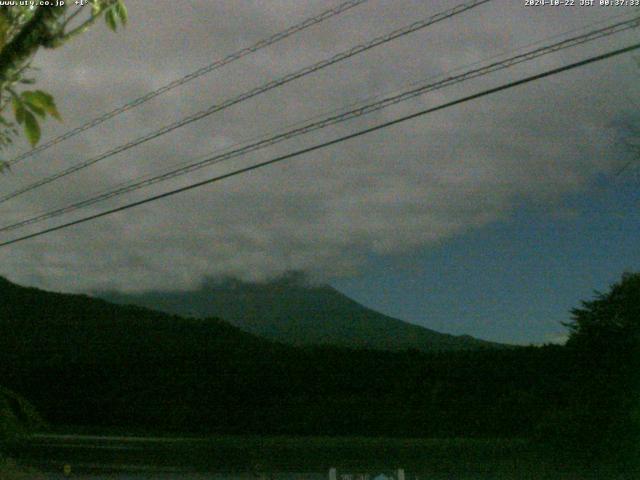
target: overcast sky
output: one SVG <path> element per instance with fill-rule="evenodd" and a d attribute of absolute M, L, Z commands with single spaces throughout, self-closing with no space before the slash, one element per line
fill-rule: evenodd
<path fill-rule="evenodd" d="M 258 281 L 291 270 L 302 270 L 328 281 L 368 305 L 432 328 L 497 340 L 522 342 L 553 340 L 562 330 L 557 323 L 577 301 L 616 280 L 623 270 L 639 269 L 640 257 L 631 245 L 640 243 L 637 169 L 629 168 L 622 177 L 614 174 L 630 157 L 622 145 L 625 125 L 638 121 L 640 98 L 639 66 L 632 53 L 427 116 L 270 167 L 79 226 L 0 249 L 0 272 L 15 282 L 56 290 L 86 292 L 112 288 L 129 291 L 196 288 L 206 276 L 233 275 Z M 0 206 L 3 225 L 103 191 L 115 185 L 290 126 L 377 95 L 399 91 L 411 84 L 546 40 L 553 43 L 561 33 L 605 26 L 607 19 L 640 12 L 635 7 L 524 7 L 524 0 L 497 0 L 313 74 L 154 140 Z M 43 139 L 49 138 L 338 3 L 306 0 L 221 1 L 129 0 L 130 25 L 115 35 L 100 24 L 79 39 L 55 51 L 41 51 L 36 58 L 38 86 L 54 94 L 65 122 L 44 124 Z M 0 180 L 1 192 L 10 191 L 233 96 L 391 30 L 453 6 L 455 1 L 374 0 L 183 86 L 19 164 Z M 173 188 L 538 72 L 639 41 L 636 29 L 424 96 L 371 115 L 81 211 L 67 220 Z M 3 235 L 3 240 L 59 223 L 60 219 Z M 7 157 L 27 149 L 23 141 Z"/>

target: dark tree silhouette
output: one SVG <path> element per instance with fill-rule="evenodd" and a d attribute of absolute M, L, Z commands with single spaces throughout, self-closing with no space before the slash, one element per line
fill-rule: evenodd
<path fill-rule="evenodd" d="M 582 302 L 582 308 L 572 309 L 573 320 L 565 325 L 572 331 L 567 345 L 582 349 L 595 349 L 595 353 L 611 353 L 618 357 L 623 353 L 632 353 L 640 344 L 640 273 L 625 273 L 620 282 L 613 285 L 608 293 L 596 293 L 595 300 Z"/>
<path fill-rule="evenodd" d="M 640 273 L 625 273 L 620 282 L 611 286 L 607 293 L 596 293 L 595 299 L 582 302 L 582 307 L 572 310 L 572 321 L 565 325 L 571 330 L 567 346 L 572 352 L 576 366 L 573 401 L 573 431 L 577 445 L 593 454 L 604 456 L 616 461 L 623 459 L 640 459 L 640 365 Z"/>

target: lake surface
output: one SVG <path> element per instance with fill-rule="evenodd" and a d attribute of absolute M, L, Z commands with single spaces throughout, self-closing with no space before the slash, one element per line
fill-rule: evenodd
<path fill-rule="evenodd" d="M 383 480 L 486 480 L 529 479 L 568 480 L 618 478 L 592 468 L 580 469 L 566 462 L 551 462 L 547 455 L 525 440 L 422 439 L 291 437 L 224 436 L 205 438 L 170 438 L 63 435 L 32 435 L 9 447 L 10 454 L 22 464 L 36 468 L 51 480 L 73 479 L 174 480 Z M 71 476 L 65 477 L 62 473 L 65 465 L 71 466 Z M 329 473 L 331 468 L 337 469 L 333 478 Z"/>
<path fill-rule="evenodd" d="M 169 472 L 108 472 L 93 474 L 89 474 L 83 473 L 66 476 L 60 473 L 54 473 L 50 472 L 44 475 L 46 479 L 55 480 L 68 480 L 72 479 L 85 480 L 119 479 L 126 480 L 232 480 L 255 480 L 256 477 L 245 475 L 221 473 Z M 300 480 L 304 479 L 313 480 L 323 480 L 328 476 L 319 474 L 312 476 L 308 474 L 301 473 L 297 475 L 293 474 L 281 474 L 277 475 L 278 480 Z"/>

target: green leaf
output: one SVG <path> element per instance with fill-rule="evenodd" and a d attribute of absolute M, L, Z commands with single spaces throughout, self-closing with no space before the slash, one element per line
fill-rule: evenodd
<path fill-rule="evenodd" d="M 117 29 L 116 17 L 115 10 L 111 9 L 106 12 L 105 16 L 105 20 L 108 27 L 115 32 Z"/>
<path fill-rule="evenodd" d="M 60 121 L 62 120 L 60 113 L 58 111 L 56 106 L 54 102 L 51 102 L 53 103 L 46 108 L 47 113 L 55 118 Z"/>
<path fill-rule="evenodd" d="M 13 97 L 13 104 L 14 112 L 16 120 L 21 125 L 24 121 L 26 111 L 22 102 L 19 98 L 15 97 Z"/>
<path fill-rule="evenodd" d="M 25 133 L 32 147 L 36 145 L 40 139 L 41 133 L 40 127 L 36 118 L 31 112 L 25 110 L 24 122 L 25 120 Z"/>
<path fill-rule="evenodd" d="M 118 1 L 114 8 L 117 15 L 120 19 L 122 25 L 126 25 L 128 21 L 128 11 L 126 6 L 124 2 L 124 0 L 118 0 Z"/>
<path fill-rule="evenodd" d="M 93 1 L 92 4 L 92 15 L 94 16 L 98 16 L 101 12 L 103 8 L 102 2 L 98 1 Z"/>
<path fill-rule="evenodd" d="M 27 104 L 27 108 L 35 114 L 42 119 L 46 119 L 46 111 L 39 107 L 35 105 Z"/>
<path fill-rule="evenodd" d="M 40 90 L 36 90 L 35 93 L 41 97 L 47 104 L 53 104 L 54 100 L 53 96 L 50 94 L 44 91 Z"/>
<path fill-rule="evenodd" d="M 27 104 L 33 111 L 41 116 L 43 116 L 45 112 L 59 120 L 60 120 L 60 116 L 55 104 L 53 97 L 49 94 L 41 90 L 34 91 L 26 91 L 21 94 Z"/>
<path fill-rule="evenodd" d="M 39 107 L 33 105 L 27 104 L 27 109 L 34 113 L 36 116 L 43 120 L 46 118 L 46 112 L 42 109 Z"/>
<path fill-rule="evenodd" d="M 37 91 L 24 91 L 22 94 L 22 98 L 28 103 L 44 108 L 48 100 L 45 95 L 42 94 L 45 92 Z"/>
<path fill-rule="evenodd" d="M 42 118 L 45 118 L 46 114 L 45 110 L 39 106 L 31 103 L 27 101 L 25 101 L 24 105 L 25 105 L 27 109 L 28 109 L 37 115 Z"/>

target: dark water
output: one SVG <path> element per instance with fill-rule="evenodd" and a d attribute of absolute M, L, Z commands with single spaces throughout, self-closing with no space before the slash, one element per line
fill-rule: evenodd
<path fill-rule="evenodd" d="M 549 455 L 524 440 L 473 440 L 469 439 L 425 440 L 368 438 L 224 437 L 200 439 L 188 438 L 161 438 L 37 435 L 10 446 L 10 453 L 20 464 L 37 469 L 48 479 L 196 480 L 212 479 L 223 480 L 488 480 L 530 479 L 541 480 L 621 479 L 625 477 L 594 468 L 578 467 L 566 461 L 551 461 Z M 66 464 L 71 471 L 67 477 L 62 473 Z M 335 468 L 335 474 L 330 476 L 330 468 Z"/>
<path fill-rule="evenodd" d="M 255 480 L 255 477 L 247 475 L 222 473 L 171 472 L 103 472 L 105 473 L 83 474 L 73 474 L 66 476 L 60 473 L 48 473 L 44 478 L 54 480 L 69 480 L 73 479 L 84 480 L 120 479 L 125 480 L 207 480 L 211 479 L 222 480 Z M 325 480 L 328 476 L 320 474 L 313 475 L 308 473 L 290 474 L 286 474 L 282 473 L 277 476 L 278 479 L 287 480 Z"/>
<path fill-rule="evenodd" d="M 398 454 L 405 455 L 413 449 L 403 443 L 393 446 L 383 440 L 305 438 L 280 437 L 276 438 L 247 437 L 181 438 L 114 437 L 67 435 L 36 435 L 10 446 L 10 454 L 22 465 L 36 469 L 51 479 L 75 478 L 80 479 L 101 479 L 106 478 L 137 479 L 304 480 L 330 480 L 329 469 L 338 467 L 332 478 L 336 480 L 385 480 L 378 475 L 383 474 L 389 479 L 398 480 L 394 465 L 399 461 Z M 62 473 L 66 465 L 72 471 L 67 477 Z M 388 463 L 384 458 L 397 458 Z M 406 477 L 399 480 L 416 480 Z"/>

